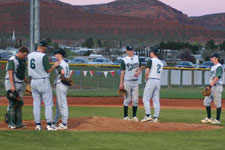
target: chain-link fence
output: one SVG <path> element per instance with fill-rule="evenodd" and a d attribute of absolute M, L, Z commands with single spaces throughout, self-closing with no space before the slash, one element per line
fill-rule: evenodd
<path fill-rule="evenodd" d="M 70 88 L 70 90 L 85 89 L 93 89 L 98 90 L 109 89 L 118 89 L 120 82 L 120 70 L 119 66 L 113 65 L 87 65 L 71 64 L 70 66 L 70 70 L 74 72 L 72 79 L 73 79 L 75 84 L 74 86 Z M 208 69 L 187 69 L 171 68 L 167 67 L 163 69 L 163 70 L 161 82 L 162 87 L 170 88 L 171 87 L 184 87 L 189 86 L 187 87 L 204 86 L 208 84 L 209 84 L 209 80 L 210 72 Z M 0 72 L 0 85 L 0 91 L 4 91 L 4 79 L 6 71 L 5 72 L 6 61 L 1 61 L 0 64 L 1 69 Z M 143 89 L 145 85 L 144 68 L 143 71 L 139 79 L 139 85 L 140 89 Z M 53 88 L 54 90 L 54 84 L 55 74 L 53 71 L 50 76 L 50 80 Z"/>

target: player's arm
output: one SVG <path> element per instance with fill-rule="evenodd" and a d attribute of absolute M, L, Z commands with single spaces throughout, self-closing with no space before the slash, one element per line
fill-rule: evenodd
<path fill-rule="evenodd" d="M 55 62 L 54 65 L 51 66 L 49 62 L 48 56 L 46 54 L 43 58 L 43 64 L 45 70 L 47 70 L 45 71 L 49 73 L 53 71 L 60 63 L 59 61 Z"/>
<path fill-rule="evenodd" d="M 60 79 L 63 79 L 65 74 L 65 72 L 61 66 L 60 65 L 56 68 L 60 75 Z"/>
<path fill-rule="evenodd" d="M 216 69 L 216 73 L 215 77 L 210 84 L 210 86 L 214 86 L 218 80 L 222 77 L 223 73 L 223 68 L 221 66 Z"/>
<path fill-rule="evenodd" d="M 125 65 L 125 63 L 122 59 L 120 67 L 121 72 L 120 79 L 120 87 L 118 88 L 123 89 L 124 89 L 124 82 L 125 68 L 126 70 Z"/>
<path fill-rule="evenodd" d="M 15 64 L 13 60 L 9 60 L 8 63 L 8 70 L 7 70 L 9 75 L 9 79 L 11 87 L 11 91 L 13 92 L 17 89 L 15 89 L 14 78 L 14 74 Z"/>
<path fill-rule="evenodd" d="M 73 76 L 74 72 L 75 71 L 71 71 L 69 77 L 70 78 Z"/>
<path fill-rule="evenodd" d="M 139 69 L 138 67 L 136 74 L 135 75 L 135 77 L 139 78 L 137 77 L 140 75 L 142 71 L 141 62 L 139 58 L 139 67 L 138 65 Z"/>
<path fill-rule="evenodd" d="M 152 66 L 152 60 L 150 60 L 152 59 L 148 60 L 145 71 L 145 81 L 147 82 L 149 75 L 150 70 Z"/>

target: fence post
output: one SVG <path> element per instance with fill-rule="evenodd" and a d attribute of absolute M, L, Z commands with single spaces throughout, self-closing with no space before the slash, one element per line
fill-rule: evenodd
<path fill-rule="evenodd" d="M 171 69 L 168 69 L 168 88 L 171 88 Z"/>

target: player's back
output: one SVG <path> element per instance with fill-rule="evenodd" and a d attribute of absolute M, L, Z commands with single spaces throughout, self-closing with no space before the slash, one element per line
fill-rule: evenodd
<path fill-rule="evenodd" d="M 28 55 L 28 75 L 32 77 L 33 79 L 38 78 L 36 79 L 41 78 L 45 78 L 47 77 L 48 79 L 49 75 L 46 71 L 44 67 L 43 62 L 44 56 L 46 56 L 46 54 L 39 52 L 32 52 L 32 53 Z"/>
<path fill-rule="evenodd" d="M 157 58 L 152 58 L 151 61 L 152 59 L 152 64 L 149 75 L 149 78 L 152 78 L 161 79 L 161 76 L 163 68 L 163 63 Z"/>

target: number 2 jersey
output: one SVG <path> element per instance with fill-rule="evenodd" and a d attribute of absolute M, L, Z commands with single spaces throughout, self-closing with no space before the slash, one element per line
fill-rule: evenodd
<path fill-rule="evenodd" d="M 65 71 L 64 72 L 64 76 L 65 78 L 69 78 L 69 76 L 70 72 L 68 63 L 64 60 L 62 60 L 59 66 L 55 69 L 56 77 L 54 83 L 56 84 L 60 82 L 61 80 L 60 78 L 61 74 L 61 70 Z"/>
<path fill-rule="evenodd" d="M 160 81 L 163 68 L 163 64 L 162 61 L 161 61 L 157 58 L 153 58 L 149 60 L 147 64 L 146 68 L 149 68 L 150 70 L 148 78 L 153 79 L 159 79 Z"/>
<path fill-rule="evenodd" d="M 46 71 L 51 68 L 50 64 L 49 63 L 48 56 L 44 53 L 36 51 L 37 52 L 33 52 L 28 55 L 28 75 L 33 78 L 32 79 L 49 78 L 49 73 Z"/>

